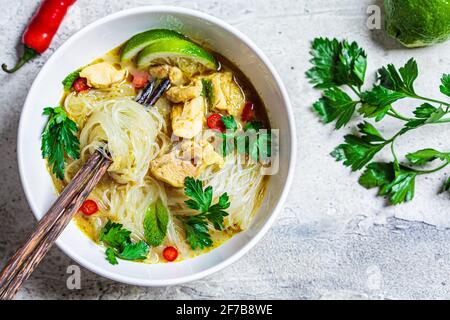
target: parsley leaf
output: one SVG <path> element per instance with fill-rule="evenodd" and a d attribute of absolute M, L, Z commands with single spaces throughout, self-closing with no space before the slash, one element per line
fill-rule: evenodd
<path fill-rule="evenodd" d="M 351 97 L 339 88 L 330 88 L 325 91 L 322 98 L 313 105 L 314 110 L 316 111 L 323 123 L 329 123 L 337 119 L 336 126 L 335 124 L 336 129 L 339 129 L 346 125 L 351 119 L 355 111 L 356 105 L 360 102 L 356 101 L 353 101 Z"/>
<path fill-rule="evenodd" d="M 331 40 L 322 38 L 317 38 L 313 41 L 311 53 L 312 57 L 310 61 L 314 66 L 306 74 L 312 84 L 317 88 L 329 88 L 346 84 L 349 85 L 355 85 L 359 87 L 363 84 L 367 66 L 367 54 L 358 46 L 356 42 L 350 43 L 346 41 L 340 42 L 335 39 Z"/>
<path fill-rule="evenodd" d="M 113 249 L 109 248 L 107 248 L 105 252 L 106 256 L 106 258 L 110 264 L 115 265 L 119 264 L 117 259 L 116 254 Z"/>
<path fill-rule="evenodd" d="M 442 118 L 447 112 L 441 107 L 437 108 L 428 103 L 424 103 L 416 109 L 413 113 L 415 114 L 416 118 L 409 121 L 405 124 L 405 129 L 412 129 L 417 128 L 425 124 L 434 123 Z"/>
<path fill-rule="evenodd" d="M 203 191 L 203 183 L 199 180 L 197 180 L 191 177 L 187 177 L 185 180 L 185 189 L 184 189 L 186 196 L 191 198 L 184 203 L 190 208 L 194 210 L 200 211 L 202 213 L 208 212 L 211 205 L 213 194 L 213 190 L 211 186 L 209 186 Z"/>
<path fill-rule="evenodd" d="M 123 225 L 109 221 L 102 229 L 99 237 L 100 241 L 107 243 L 110 246 L 119 248 L 125 243 L 131 242 L 131 232 L 128 230 L 123 228 Z"/>
<path fill-rule="evenodd" d="M 397 71 L 396 67 L 392 64 L 390 64 L 386 67 L 381 68 L 378 72 L 381 86 L 396 92 L 402 93 L 408 96 L 415 96 L 414 83 L 418 76 L 418 69 L 417 62 L 412 58 L 402 67 Z"/>
<path fill-rule="evenodd" d="M 47 124 L 43 131 L 41 145 L 42 157 L 47 159 L 50 167 L 57 178 L 62 179 L 64 178 L 65 159 L 65 154 L 72 159 L 78 159 L 80 155 L 79 141 L 75 133 L 79 130 L 78 129 L 75 122 L 69 118 L 61 106 L 54 108 L 45 108 L 43 114 L 49 117 Z"/>
<path fill-rule="evenodd" d="M 374 107 L 374 111 L 371 113 L 378 113 L 383 112 L 388 108 L 390 108 L 391 104 L 399 100 L 407 97 L 407 95 L 401 92 L 397 92 L 382 86 L 376 85 L 371 91 L 367 91 L 362 93 L 362 99 L 364 105 L 368 106 Z"/>
<path fill-rule="evenodd" d="M 450 74 L 444 74 L 441 80 L 442 85 L 440 87 L 440 91 L 444 94 L 450 97 Z"/>
<path fill-rule="evenodd" d="M 345 143 L 337 147 L 331 154 L 337 161 L 343 161 L 344 165 L 352 168 L 352 171 L 356 171 L 361 169 L 372 160 L 375 155 L 384 148 L 388 141 L 384 139 L 377 129 L 367 122 L 364 122 L 358 126 L 361 136 L 351 135 L 345 135 Z"/>
<path fill-rule="evenodd" d="M 223 230 L 224 227 L 223 222 L 224 218 L 229 215 L 228 214 L 225 210 L 229 208 L 230 206 L 229 197 L 227 193 L 223 193 L 219 198 L 219 202 L 216 204 L 210 207 L 207 214 L 206 213 L 206 218 L 211 222 L 216 230 Z"/>
<path fill-rule="evenodd" d="M 135 260 L 143 260 L 147 258 L 147 256 L 149 249 L 148 245 L 143 241 L 141 241 L 134 243 L 130 243 L 124 246 L 123 250 L 118 255 L 121 259 L 134 261 Z"/>
<path fill-rule="evenodd" d="M 374 86 L 372 90 L 364 92 L 361 95 L 363 105 L 359 111 L 363 115 L 370 118 L 374 118 L 378 121 L 382 120 L 391 108 L 392 103 L 404 98 L 415 95 L 414 83 L 418 76 L 418 69 L 416 61 L 414 59 L 410 59 L 405 66 L 397 70 L 394 65 L 390 64 L 386 67 L 381 68 L 378 72 L 380 84 Z"/>
<path fill-rule="evenodd" d="M 445 153 L 432 149 L 422 149 L 424 150 L 415 151 L 417 152 L 407 154 L 406 157 L 412 164 L 417 165 L 424 165 L 435 160 L 440 159 L 440 160 L 450 162 L 450 153 Z"/>
<path fill-rule="evenodd" d="M 165 238 L 168 230 L 169 214 L 167 209 L 160 198 L 154 203 L 147 208 L 144 220 L 144 234 L 147 241 L 150 245 L 155 247 L 161 245 Z"/>
<path fill-rule="evenodd" d="M 74 82 L 80 77 L 80 73 L 82 69 L 81 68 L 79 69 L 74 71 L 67 76 L 66 77 L 62 82 L 65 91 L 68 92 L 72 87 Z"/>
<path fill-rule="evenodd" d="M 360 185 L 368 189 L 379 187 L 389 184 L 394 178 L 394 173 L 393 168 L 391 163 L 374 162 L 369 164 L 364 172 L 361 176 L 359 180 Z"/>
<path fill-rule="evenodd" d="M 112 222 L 108 221 L 106 225 L 101 229 L 99 238 L 107 247 L 105 254 L 106 254 L 106 258 L 112 265 L 118 264 L 117 257 L 126 260 L 142 260 L 146 259 L 149 249 L 148 245 L 143 240 L 132 244 L 131 237 L 131 232 L 124 228 L 122 224 Z"/>
<path fill-rule="evenodd" d="M 182 217 L 181 219 L 183 223 L 184 229 L 186 234 L 186 238 L 192 249 L 194 250 L 198 248 L 203 249 L 207 247 L 212 247 L 213 242 L 209 233 L 208 223 L 204 215 L 195 215 L 197 216 Z"/>
<path fill-rule="evenodd" d="M 229 208 L 230 206 L 229 198 L 227 193 L 222 194 L 216 204 L 212 205 L 213 190 L 211 186 L 203 189 L 203 183 L 202 182 L 191 177 L 187 177 L 185 180 L 185 193 L 190 199 L 185 201 L 185 204 L 191 209 L 199 211 L 200 213 L 196 215 L 182 217 L 178 217 L 183 223 L 186 234 L 186 238 L 192 249 L 210 247 L 213 243 L 209 234 L 208 221 L 213 225 L 216 230 L 224 230 L 223 220 L 228 214 L 225 210 Z"/>
<path fill-rule="evenodd" d="M 415 180 L 418 174 L 419 173 L 411 169 L 400 166 L 397 162 L 391 163 L 379 163 L 375 162 L 368 165 L 365 171 L 358 181 L 364 187 L 368 189 L 379 187 L 379 196 L 388 196 L 391 204 L 395 205 L 412 200 L 415 192 Z"/>
<path fill-rule="evenodd" d="M 339 56 L 339 62 L 336 67 L 336 71 L 337 77 L 343 84 L 354 85 L 361 87 L 365 79 L 365 75 L 367 67 L 367 56 L 364 50 L 360 48 L 356 42 L 350 43 L 344 40 L 341 44 L 341 50 Z"/>
<path fill-rule="evenodd" d="M 395 205 L 405 202 L 411 201 L 413 199 L 415 192 L 415 180 L 418 174 L 416 171 L 401 166 L 396 162 L 393 164 L 395 176 L 394 180 L 390 183 L 381 187 L 379 194 L 382 196 L 388 196 L 392 204 Z"/>

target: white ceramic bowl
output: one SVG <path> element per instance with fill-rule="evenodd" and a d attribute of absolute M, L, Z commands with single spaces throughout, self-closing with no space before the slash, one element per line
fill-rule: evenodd
<path fill-rule="evenodd" d="M 98 274 L 117 281 L 131 284 L 147 286 L 158 286 L 178 284 L 198 279 L 211 274 L 229 265 L 240 258 L 258 242 L 270 227 L 286 198 L 293 177 L 295 157 L 295 129 L 292 111 L 287 93 L 277 72 L 264 54 L 247 37 L 221 20 L 200 12 L 174 7 L 147 6 L 119 12 L 101 19 L 79 31 L 60 47 L 47 62 L 35 80 L 27 97 L 21 117 L 18 136 L 18 160 L 21 179 L 27 199 L 36 217 L 40 219 L 56 199 L 55 192 L 40 151 L 40 136 L 46 120 L 41 114 L 44 107 L 58 105 L 62 92 L 61 80 L 70 72 L 86 64 L 124 42 L 135 34 L 153 28 L 168 28 L 177 30 L 193 38 L 205 40 L 209 46 L 235 63 L 249 78 L 261 96 L 267 107 L 272 126 L 280 129 L 280 168 L 278 173 L 271 177 L 265 202 L 257 214 L 250 229 L 237 235 L 220 247 L 196 258 L 174 263 L 152 265 L 123 261 L 114 267 L 105 260 L 104 249 L 89 240 L 72 222 L 57 241 L 57 245 L 68 255 L 80 264 Z"/>

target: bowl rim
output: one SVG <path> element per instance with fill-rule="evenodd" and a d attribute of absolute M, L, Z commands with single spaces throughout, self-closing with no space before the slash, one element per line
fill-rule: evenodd
<path fill-rule="evenodd" d="M 123 283 L 142 286 L 164 286 L 180 284 L 197 280 L 208 276 L 229 266 L 241 258 L 262 239 L 274 222 L 281 210 L 286 200 L 292 184 L 295 168 L 297 148 L 297 137 L 294 116 L 289 96 L 282 80 L 275 68 L 265 54 L 244 34 L 229 24 L 220 19 L 197 10 L 173 6 L 150 6 L 137 7 L 120 11 L 106 16 L 82 28 L 66 40 L 52 55 L 46 62 L 38 74 L 29 90 L 29 92 L 41 81 L 41 77 L 63 49 L 98 26 L 115 19 L 138 13 L 165 13 L 182 14 L 210 22 L 231 33 L 250 48 L 268 69 L 275 80 L 286 106 L 291 142 L 289 148 L 290 153 L 288 173 L 281 194 L 267 220 L 253 238 L 228 258 L 209 268 L 191 275 L 170 279 L 139 279 L 110 272 L 72 252 L 69 245 L 65 245 L 62 241 L 56 239 L 56 244 L 63 252 L 77 263 L 91 271 L 106 278 Z M 23 173 L 26 161 L 22 155 L 21 148 L 26 138 L 23 134 L 25 131 L 24 122 L 27 106 L 31 106 L 29 93 L 28 94 L 20 117 L 18 129 L 17 150 L 18 164 L 20 179 L 27 201 L 35 217 L 39 220 L 37 210 L 34 206 L 31 197 L 30 185 L 26 181 Z"/>

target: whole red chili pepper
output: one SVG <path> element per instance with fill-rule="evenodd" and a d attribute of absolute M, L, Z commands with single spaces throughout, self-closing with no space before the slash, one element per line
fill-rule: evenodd
<path fill-rule="evenodd" d="M 3 63 L 2 68 L 5 72 L 12 73 L 18 70 L 26 63 L 35 57 L 47 50 L 50 45 L 53 38 L 66 14 L 68 9 L 77 0 L 44 0 L 38 10 L 32 18 L 22 37 L 22 42 L 24 46 L 24 53 L 14 68 L 10 69 Z"/>

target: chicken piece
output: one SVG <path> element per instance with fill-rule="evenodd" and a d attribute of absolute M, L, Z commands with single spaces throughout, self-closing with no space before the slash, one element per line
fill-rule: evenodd
<path fill-rule="evenodd" d="M 184 85 L 186 81 L 183 73 L 182 70 L 176 67 L 171 66 L 167 65 L 159 65 L 157 66 L 153 66 L 149 68 L 149 72 L 152 77 L 159 79 L 169 78 L 172 84 L 176 86 Z"/>
<path fill-rule="evenodd" d="M 184 181 L 186 177 L 192 177 L 197 178 L 208 166 L 215 165 L 222 167 L 224 162 L 222 157 L 214 151 L 212 145 L 205 141 L 200 143 L 190 140 L 184 140 L 184 141 L 175 146 L 173 150 L 170 153 L 160 156 L 151 162 L 151 172 L 156 178 L 169 184 L 175 187 L 180 188 L 184 186 Z"/>
<path fill-rule="evenodd" d="M 201 96 L 203 87 L 201 80 L 195 80 L 191 85 L 185 86 L 176 86 L 172 87 L 166 92 L 166 96 L 171 102 L 176 103 L 180 103 L 188 101 Z"/>
<path fill-rule="evenodd" d="M 219 110 L 223 110 L 227 111 L 231 115 L 236 116 L 240 115 L 245 104 L 245 98 L 243 93 L 241 89 L 234 80 L 233 74 L 230 72 L 224 72 L 222 73 L 217 73 L 213 74 L 210 78 L 212 85 L 212 107 Z"/>
<path fill-rule="evenodd" d="M 222 156 L 214 150 L 214 148 L 211 144 L 206 141 L 202 141 L 201 143 L 202 151 L 202 156 L 203 166 L 206 167 L 213 165 L 218 165 L 221 169 L 224 165 L 224 160 Z"/>
<path fill-rule="evenodd" d="M 151 162 L 151 172 L 154 177 L 175 187 L 180 188 L 184 186 L 184 181 L 186 177 L 192 177 L 196 178 L 200 173 L 200 167 L 197 166 L 189 160 L 184 160 L 177 157 L 172 153 L 168 153 L 157 158 Z"/>
<path fill-rule="evenodd" d="M 112 64 L 108 62 L 102 62 L 85 67 L 80 73 L 80 77 L 87 79 L 87 82 L 90 87 L 99 88 L 108 88 L 113 84 L 121 81 L 125 78 L 126 70 L 122 69 L 118 69 Z"/>
<path fill-rule="evenodd" d="M 178 105 L 173 107 L 171 116 L 172 118 L 172 126 L 173 134 L 179 137 L 190 139 L 196 136 L 202 131 L 204 120 L 205 106 L 205 102 L 203 97 L 198 97 L 185 103 L 184 106 Z"/>

